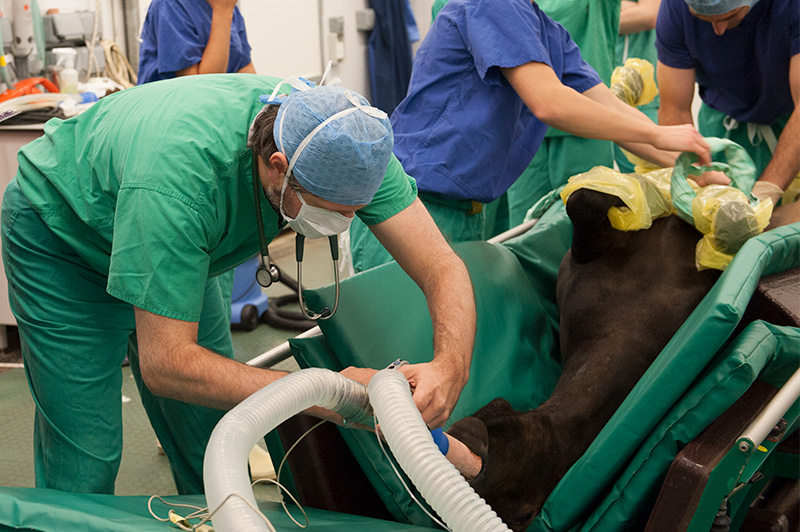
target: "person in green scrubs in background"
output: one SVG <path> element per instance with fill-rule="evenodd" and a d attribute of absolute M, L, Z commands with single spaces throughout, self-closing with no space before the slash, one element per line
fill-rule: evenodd
<path fill-rule="evenodd" d="M 616 47 L 616 66 L 622 66 L 628 58 L 637 58 L 646 60 L 655 68 L 657 64 L 657 52 L 655 46 L 656 33 L 655 28 L 656 20 L 661 0 L 622 0 L 621 5 L 619 28 L 619 36 Z M 634 172 L 634 164 L 630 162 L 620 148 L 615 146 L 615 160 L 620 171 L 624 173 Z M 637 107 L 654 122 L 658 123 L 659 96 L 657 94 L 651 103 Z"/>
<path fill-rule="evenodd" d="M 48 121 L 43 136 L 18 151 L 19 171 L 5 191 L 2 209 L 2 241 L 11 307 L 17 319 L 26 373 L 36 406 L 34 440 L 36 486 L 75 492 L 113 493 L 122 450 L 121 362 L 127 354 L 149 418 L 169 460 L 179 493 L 203 493 L 202 462 L 207 440 L 224 411 L 285 374 L 234 362 L 229 323 L 217 277 L 259 252 L 258 224 L 262 224 L 268 242 L 287 224 L 311 238 L 344 232 L 355 214 L 369 221 L 377 235 L 424 292 L 430 307 L 436 341 L 433 361 L 401 368 L 415 390 L 414 400 L 431 428 L 444 424 L 467 379 L 475 332 L 474 298 L 466 268 L 449 247 L 416 196 L 415 184 L 391 153 L 393 137 L 388 117 L 356 93 L 339 87 L 302 87 L 283 99 L 277 96 L 278 79 L 257 75 L 219 74 L 184 77 L 136 87 L 108 96 L 74 119 Z M 365 383 L 375 370 L 348 368 L 343 374 Z M 318 408 L 307 412 L 341 424 L 339 415 Z M 264 196 L 258 213 L 254 193 Z M 266 105 L 259 98 L 272 94 Z"/>
<path fill-rule="evenodd" d="M 508 208 L 508 223 L 495 224 L 486 239 L 522 223 L 529 208 L 549 192 L 565 184 L 570 177 L 599 165 L 613 167 L 614 142 L 609 141 L 579 137 L 550 126 L 532 161 L 506 193 Z M 611 74 L 615 66 L 614 55 L 620 15 L 620 5 L 618 0 L 536 0 L 538 4 L 545 13 L 564 27 L 578 46 L 583 59 L 593 67 L 605 85 L 610 85 Z"/>

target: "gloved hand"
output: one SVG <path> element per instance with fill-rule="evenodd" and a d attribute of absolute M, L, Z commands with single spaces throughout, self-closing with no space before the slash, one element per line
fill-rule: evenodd
<path fill-rule="evenodd" d="M 771 199 L 775 207 L 785 192 L 782 189 L 773 183 L 765 181 L 757 181 L 754 185 L 751 191 L 752 196 L 760 200 Z"/>

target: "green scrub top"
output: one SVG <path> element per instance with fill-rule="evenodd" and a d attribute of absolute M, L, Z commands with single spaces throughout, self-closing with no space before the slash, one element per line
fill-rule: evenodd
<path fill-rule="evenodd" d="M 45 125 L 44 136 L 20 149 L 17 179 L 23 194 L 53 232 L 64 241 L 95 271 L 108 276 L 107 290 L 110 295 L 155 314 L 187 321 L 199 321 L 206 279 L 235 267 L 259 252 L 252 179 L 253 165 L 252 151 L 246 148 L 247 130 L 262 106 L 258 96 L 271 93 L 280 79 L 249 74 L 217 74 L 184 77 L 142 85 L 106 97 L 79 116 L 66 120 L 53 119 Z M 358 215 L 375 223 L 391 216 L 412 203 L 417 189 L 396 160 L 392 161 L 373 205 L 364 208 Z M 261 214 L 268 242 L 281 230 L 280 218 L 267 201 L 262 201 Z"/>
<path fill-rule="evenodd" d="M 616 66 L 622 66 L 628 58 L 637 58 L 644 59 L 651 63 L 655 69 L 657 65 L 657 52 L 655 47 L 656 33 L 655 29 L 652 29 L 636 33 L 618 36 L 616 47 Z M 655 122 L 657 122 L 657 116 L 659 105 L 659 97 L 657 94 L 652 102 L 638 108 Z"/>

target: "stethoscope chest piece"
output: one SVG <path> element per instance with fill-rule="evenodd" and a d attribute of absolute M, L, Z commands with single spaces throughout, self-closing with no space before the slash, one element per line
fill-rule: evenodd
<path fill-rule="evenodd" d="M 256 272 L 256 280 L 260 286 L 267 288 L 280 280 L 280 270 L 275 265 L 268 262 L 268 258 L 265 262 L 263 255 L 262 257 L 262 263 L 258 268 Z"/>

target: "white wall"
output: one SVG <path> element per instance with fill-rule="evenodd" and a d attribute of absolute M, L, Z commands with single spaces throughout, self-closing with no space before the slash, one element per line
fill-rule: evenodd
<path fill-rule="evenodd" d="M 302 75 L 307 77 L 320 76 L 328 59 L 334 56 L 327 37 L 330 18 L 344 17 L 344 59 L 333 63 L 331 75 L 342 79 L 342 84 L 369 97 L 369 77 L 367 69 L 368 33 L 356 30 L 356 11 L 369 8 L 369 0 L 238 0 L 244 17 L 256 70 L 260 73 L 284 77 Z M 67 12 L 99 9 L 105 37 L 115 42 L 126 53 L 123 0 L 39 0 L 40 10 L 44 13 L 49 9 L 58 9 L 62 12 Z M 430 25 L 430 14 L 433 0 L 410 0 L 420 32 L 424 36 Z M 144 20 L 150 0 L 138 0 L 139 29 Z M 0 8 L 10 9 L 10 0 L 0 0 Z M 414 43 L 411 50 L 416 50 L 420 43 Z"/>
<path fill-rule="evenodd" d="M 276 0 L 239 0 L 238 4 L 244 18 L 251 49 L 251 57 L 257 72 L 285 78 L 294 75 L 312 77 L 321 75 L 321 47 L 319 4 L 318 0 L 294 0 L 287 2 Z"/>
<path fill-rule="evenodd" d="M 238 0 L 244 17 L 250 43 L 253 50 L 252 55 L 257 72 L 282 77 L 293 75 L 320 76 L 327 61 L 335 56 L 330 48 L 327 36 L 330 18 L 344 17 L 344 59 L 333 63 L 330 76 L 341 78 L 343 85 L 369 97 L 369 77 L 367 69 L 368 33 L 356 30 L 356 11 L 370 7 L 367 0 Z M 421 34 L 426 32 L 430 24 L 430 14 L 433 0 L 410 0 Z M 139 0 L 140 20 L 143 23 L 149 0 Z"/>
<path fill-rule="evenodd" d="M 431 12 L 434 0 L 410 0 L 410 2 L 421 37 L 420 42 L 412 44 L 412 51 L 415 53 L 422 39 L 430 27 L 431 21 Z"/>
<path fill-rule="evenodd" d="M 345 20 L 345 59 L 333 65 L 331 73 L 342 80 L 342 85 L 352 89 L 370 98 L 368 64 L 368 45 L 369 33 L 356 31 L 356 10 L 369 8 L 369 0 L 323 0 L 323 15 L 324 27 L 327 32 L 327 22 L 329 18 L 343 16 Z M 430 19 L 433 0 L 411 0 L 411 5 L 422 37 L 426 33 L 430 25 Z M 325 46 L 326 52 L 325 61 L 332 56 L 331 51 Z M 415 43 L 412 47 L 413 52 L 417 49 L 419 43 Z"/>
<path fill-rule="evenodd" d="M 328 23 L 331 18 L 338 17 L 344 17 L 344 45 L 345 55 L 343 60 L 333 63 L 330 75 L 342 80 L 342 85 L 362 94 L 369 98 L 369 78 L 367 68 L 367 48 L 369 33 L 356 30 L 356 10 L 368 8 L 368 0 L 324 0 L 322 13 L 323 27 L 326 34 L 329 28 Z M 333 58 L 334 53 L 330 48 L 328 39 L 323 39 L 323 46 L 324 52 L 323 63 Z"/>

